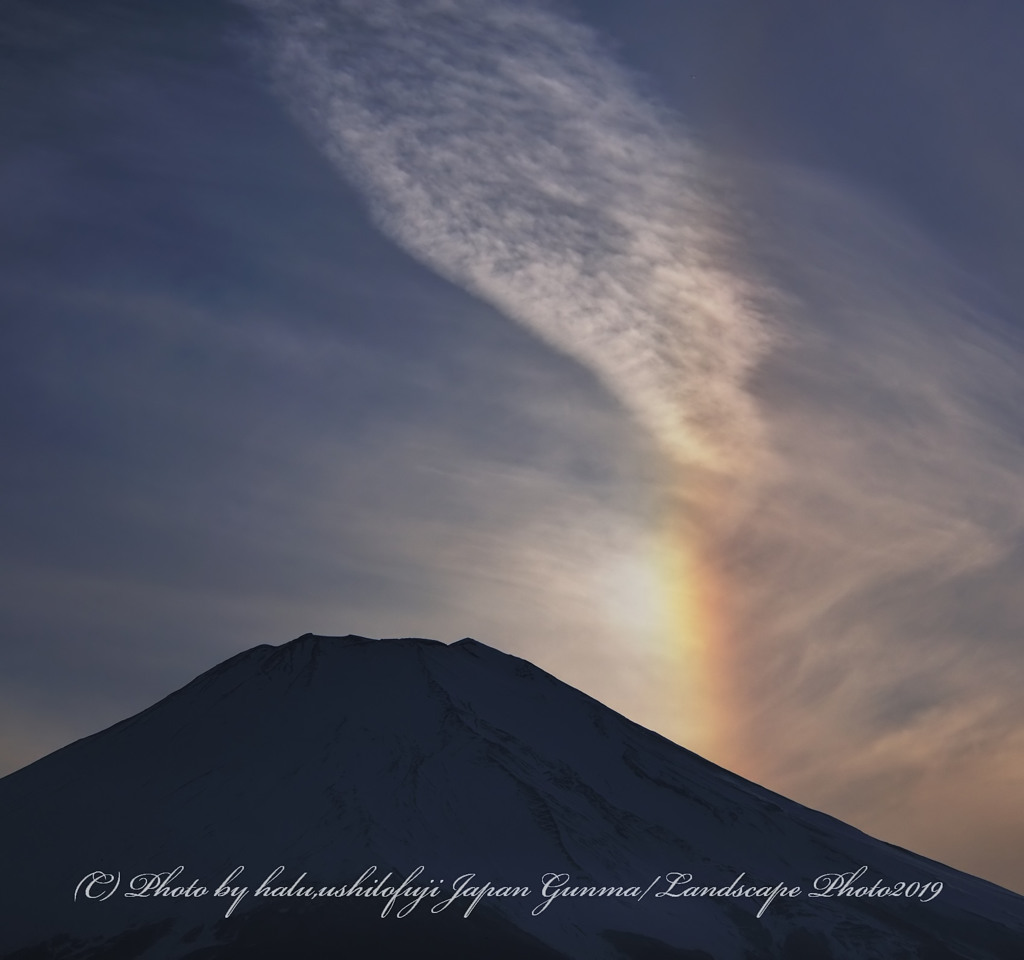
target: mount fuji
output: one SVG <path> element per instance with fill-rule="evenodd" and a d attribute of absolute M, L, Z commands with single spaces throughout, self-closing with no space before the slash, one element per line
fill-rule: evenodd
<path fill-rule="evenodd" d="M 57 751 L 0 781 L 0 956 L 8 960 L 260 960 L 264 958 L 579 958 L 587 960 L 1019 960 L 1024 957 L 1024 897 L 877 840 L 744 780 L 628 720 L 529 663 L 468 639 L 450 645 L 422 639 L 305 636 L 279 646 L 260 645 L 228 659 L 138 715 Z"/>

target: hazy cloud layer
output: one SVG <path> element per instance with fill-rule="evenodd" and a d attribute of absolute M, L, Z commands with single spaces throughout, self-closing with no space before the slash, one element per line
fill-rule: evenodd
<path fill-rule="evenodd" d="M 421 3 L 293 0 L 247 0 L 271 25 L 273 73 L 293 110 L 350 179 L 361 186 L 381 227 L 419 258 L 591 367 L 683 465 L 710 468 L 720 483 L 709 489 L 684 472 L 682 495 L 701 509 L 732 622 L 738 713 L 748 732 L 747 756 L 733 758 L 776 785 L 866 825 L 889 823 L 893 783 L 928 823 L 941 856 L 942 798 L 930 789 L 939 768 L 985 778 L 1024 799 L 1024 786 L 1008 772 L 1006 744 L 1021 734 L 1016 692 L 1024 671 L 1017 648 L 1024 610 L 1012 587 L 1022 568 L 1020 390 L 1021 344 L 959 290 L 955 271 L 912 229 L 845 186 L 801 172 L 733 168 L 737 183 L 757 183 L 759 200 L 736 215 L 707 175 L 708 159 L 607 55 L 589 30 L 540 5 L 451 0 Z M 747 259 L 770 284 L 737 266 L 741 229 Z M 821 774 L 839 764 L 844 768 L 843 786 L 828 787 Z"/>
<path fill-rule="evenodd" d="M 0 737 L 0 773 L 136 711 L 224 657 L 259 642 L 279 643 L 306 630 L 384 636 L 424 635 L 450 642 L 469 634 L 522 654 L 654 727 L 661 718 L 647 691 L 661 668 L 657 614 L 648 598 L 645 482 L 633 465 L 650 453 L 591 378 L 445 283 L 418 290 L 414 310 L 397 294 L 374 317 L 385 329 L 393 311 L 430 326 L 434 335 L 425 359 L 352 340 L 352 330 L 296 318 L 291 290 L 282 301 L 256 280 L 238 303 L 210 308 L 167 286 L 142 292 L 73 283 L 34 293 L 33 304 L 43 317 L 68 315 L 78 321 L 72 333 L 47 323 L 20 344 L 26 392 L 52 416 L 37 415 L 37 435 L 15 439 L 24 454 L 8 465 L 1 569 L 4 586 L 4 737 Z M 68 454 L 46 444 L 53 432 L 88 437 L 87 453 L 67 469 Z M 458 336 L 460 327 L 484 324 L 513 333 L 470 345 Z M 319 294 L 354 311 L 362 306 L 347 300 L 343 288 L 326 284 Z M 278 271 L 301 266 L 278 261 Z"/>
<path fill-rule="evenodd" d="M 1020 834 L 1019 815 L 1010 815 L 1005 796 L 1024 797 L 1013 747 L 1024 732 L 1018 693 L 1024 670 L 1019 641 L 1024 624 L 1024 598 L 1014 586 L 1024 574 L 1024 455 L 1019 414 L 1024 398 L 1024 348 L 1018 331 L 972 304 L 969 281 L 927 239 L 851 187 L 805 171 L 761 169 L 762 200 L 751 219 L 761 224 L 754 242 L 763 266 L 789 294 L 786 343 L 760 367 L 754 385 L 768 438 L 785 472 L 766 479 L 743 528 L 717 542 L 718 555 L 733 592 L 734 631 L 747 666 L 738 681 L 747 709 L 747 762 L 758 775 L 902 843 L 921 843 L 938 857 L 966 817 L 990 838 Z M 974 803 L 943 788 L 950 779 L 980 784 Z M 999 877 L 1020 886 L 1021 878 L 1004 858 Z M 822 777 L 822 767 L 841 757 L 842 777 Z M 979 872 L 994 869 L 980 857 L 958 861 Z M 906 816 L 906 839 L 892 825 Z"/>

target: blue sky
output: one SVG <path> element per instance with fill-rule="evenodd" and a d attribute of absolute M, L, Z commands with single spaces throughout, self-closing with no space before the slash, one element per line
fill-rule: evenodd
<path fill-rule="evenodd" d="M 0 675 L 0 769 L 10 770 L 143 707 L 235 650 L 312 632 L 475 638 L 529 658 L 615 708 L 746 775 L 892 841 L 1022 890 L 1024 877 L 1011 855 L 1021 824 L 1022 534 L 1022 283 L 1016 268 L 1024 224 L 1020 43 L 1024 16 L 1012 3 L 669 2 L 545 4 L 490 0 L 193 3 L 65 2 L 8 3 L 2 16 L 0 218 L 4 463 L 0 470 L 4 596 Z"/>

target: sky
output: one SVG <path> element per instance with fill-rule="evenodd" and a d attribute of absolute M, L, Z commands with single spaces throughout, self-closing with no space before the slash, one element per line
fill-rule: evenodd
<path fill-rule="evenodd" d="M 1024 281 L 1017 266 L 1024 239 L 1023 10 L 1011 0 L 818 3 L 813 0 L 420 0 L 184 0 L 180 2 L 8 0 L 0 14 L 0 398 L 5 457 L 0 464 L 0 774 L 138 711 L 235 651 L 307 633 L 473 638 L 528 659 L 632 718 L 732 770 L 882 838 L 1023 892 L 1024 684 Z"/>

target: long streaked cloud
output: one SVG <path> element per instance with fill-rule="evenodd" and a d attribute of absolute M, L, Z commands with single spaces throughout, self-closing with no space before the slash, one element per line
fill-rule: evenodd
<path fill-rule="evenodd" d="M 720 207 L 709 200 L 710 184 L 697 152 L 671 118 L 637 92 L 630 77 L 604 54 L 592 32 L 539 4 L 459 0 L 407 3 L 396 0 L 244 0 L 270 21 L 276 81 L 293 109 L 346 175 L 361 186 L 380 225 L 412 254 L 586 364 L 682 461 L 727 472 L 759 451 L 757 416 L 744 389 L 744 379 L 767 345 L 766 331 L 751 305 L 751 290 L 726 263 Z"/>

